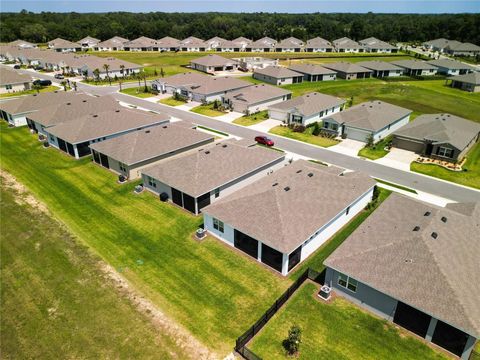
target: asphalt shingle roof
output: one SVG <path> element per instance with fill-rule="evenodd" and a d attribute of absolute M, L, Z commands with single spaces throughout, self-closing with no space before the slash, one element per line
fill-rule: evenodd
<path fill-rule="evenodd" d="M 277 104 L 271 105 L 268 109 L 275 109 L 288 111 L 292 111 L 294 110 L 301 114 L 305 116 L 313 115 L 334 107 L 342 105 L 346 102 L 343 99 L 329 95 L 323 94 L 316 92 L 312 92 Z"/>

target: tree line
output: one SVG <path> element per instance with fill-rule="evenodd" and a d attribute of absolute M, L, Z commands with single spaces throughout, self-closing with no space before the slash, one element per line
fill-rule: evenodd
<path fill-rule="evenodd" d="M 75 42 L 88 35 L 104 40 L 108 39 L 116 35 L 131 39 L 143 36 L 159 39 L 165 36 L 170 36 L 181 39 L 192 35 L 204 39 L 208 39 L 215 36 L 231 39 L 241 36 L 256 40 L 264 36 L 268 36 L 278 40 L 292 36 L 305 40 L 318 36 L 331 40 L 346 36 L 356 40 L 372 36 L 391 42 L 402 41 L 419 42 L 442 37 L 459 41 L 480 44 L 480 14 L 376 14 L 372 13 L 360 14 L 336 13 L 289 14 L 271 13 L 163 13 L 159 12 L 145 13 L 114 12 L 108 13 L 54 13 L 50 12 L 34 13 L 23 10 L 19 13 L 2 13 L 0 19 L 0 42 L 6 42 L 21 39 L 42 44 L 58 36 Z"/>

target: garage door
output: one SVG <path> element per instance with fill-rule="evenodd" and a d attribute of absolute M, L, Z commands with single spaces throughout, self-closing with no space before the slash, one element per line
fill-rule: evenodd
<path fill-rule="evenodd" d="M 286 121 L 287 119 L 287 113 L 285 112 L 277 111 L 273 110 L 269 110 L 269 117 L 272 119 L 283 121 Z"/>
<path fill-rule="evenodd" d="M 425 145 L 422 143 L 417 142 L 405 139 L 401 139 L 394 137 L 393 142 L 393 146 L 397 148 L 406 150 L 411 151 L 417 153 L 422 153 Z"/>
<path fill-rule="evenodd" d="M 367 141 L 369 134 L 367 132 L 355 129 L 349 128 L 347 126 L 346 130 L 347 138 L 350 139 L 364 142 L 368 142 Z"/>

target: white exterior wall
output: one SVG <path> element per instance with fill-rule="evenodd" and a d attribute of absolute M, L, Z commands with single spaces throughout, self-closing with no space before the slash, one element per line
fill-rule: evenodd
<path fill-rule="evenodd" d="M 248 111 L 250 114 L 265 110 L 270 106 L 278 103 L 282 102 L 286 100 L 286 95 L 284 96 L 278 97 L 277 98 L 254 104 L 249 105 L 243 102 L 233 100 L 231 103 L 233 110 L 239 112 L 243 112 Z M 222 97 L 222 101 L 224 100 Z M 227 105 L 226 103 L 223 104 Z M 285 100 L 284 99 L 285 96 Z"/>
<path fill-rule="evenodd" d="M 156 187 L 153 187 L 149 185 L 148 180 L 148 176 L 142 173 L 141 175 L 144 187 L 144 188 L 157 195 L 158 195 L 164 192 L 168 194 L 169 199 L 173 198 L 172 197 L 172 191 L 170 186 L 165 184 L 164 183 L 157 180 L 158 179 L 153 179 L 153 181 L 156 185 Z"/>
<path fill-rule="evenodd" d="M 308 52 L 315 52 L 323 53 L 327 52 L 327 48 L 307 48 L 306 50 L 308 50 Z M 311 51 L 309 50 L 311 49 Z"/>
<path fill-rule="evenodd" d="M 8 120 L 7 118 L 8 123 L 16 127 L 22 126 L 26 126 L 27 125 L 26 114 L 18 114 L 12 115 L 7 113 Z"/>
<path fill-rule="evenodd" d="M 325 110 L 323 116 L 320 116 L 320 113 L 318 113 L 309 117 L 304 117 L 303 120 L 303 124 L 306 126 L 315 122 L 317 122 L 326 117 L 336 113 L 340 112 L 340 110 L 343 105 L 339 106 L 337 106 L 333 108 L 329 108 Z"/>
<path fill-rule="evenodd" d="M 29 83 L 22 83 L 20 84 L 11 84 L 11 89 L 7 89 L 6 86 L 8 85 L 1 85 L 0 88 L 0 94 L 12 93 L 24 91 L 29 89 L 24 85 Z"/>
<path fill-rule="evenodd" d="M 331 81 L 336 79 L 336 74 L 326 74 L 322 76 L 322 81 Z"/>
<path fill-rule="evenodd" d="M 421 75 L 424 76 L 431 76 L 436 74 L 437 72 L 437 70 L 430 69 L 428 70 L 422 70 Z"/>
<path fill-rule="evenodd" d="M 224 223 L 224 232 L 222 233 L 215 229 L 214 230 L 213 223 L 213 217 L 207 214 L 203 214 L 204 224 L 204 229 L 208 231 L 211 234 L 218 238 L 218 239 L 231 246 L 234 247 L 234 228 L 229 225 Z"/>
<path fill-rule="evenodd" d="M 356 216 L 372 200 L 374 187 L 373 187 L 350 205 L 349 214 L 345 216 L 346 208 L 343 210 L 329 222 L 317 231 L 318 234 L 313 236 L 302 245 L 301 256 L 301 262 L 307 258 L 344 226 Z"/>
<path fill-rule="evenodd" d="M 410 118 L 410 114 L 402 118 L 391 124 L 390 123 L 390 127 L 387 126 L 374 134 L 374 141 L 376 142 L 384 138 L 392 133 L 398 129 L 408 124 Z"/>

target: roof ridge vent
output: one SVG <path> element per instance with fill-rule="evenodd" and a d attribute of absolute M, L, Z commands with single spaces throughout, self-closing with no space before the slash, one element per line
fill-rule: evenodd
<path fill-rule="evenodd" d="M 430 216 L 431 214 L 431 212 L 430 211 L 426 211 L 424 214 L 424 216 Z"/>
<path fill-rule="evenodd" d="M 94 119 L 95 118 L 99 116 L 96 114 L 93 115 Z"/>
<path fill-rule="evenodd" d="M 438 237 L 438 233 L 434 232 L 432 232 L 431 235 L 432 238 L 435 239 Z"/>
<path fill-rule="evenodd" d="M 208 154 L 210 154 L 210 152 L 211 151 L 207 150 L 203 153 Z"/>
<path fill-rule="evenodd" d="M 447 219 L 444 215 L 441 219 L 442 222 L 446 223 L 447 221 Z"/>
<path fill-rule="evenodd" d="M 114 111 L 117 113 L 119 113 L 121 111 L 118 109 Z"/>
<path fill-rule="evenodd" d="M 284 189 L 284 191 L 288 192 L 290 189 L 289 185 L 288 187 L 287 185 Z"/>
<path fill-rule="evenodd" d="M 415 226 L 413 229 L 414 232 L 416 232 L 420 230 L 420 226 Z"/>
<path fill-rule="evenodd" d="M 222 144 L 222 148 L 227 148 L 227 144 Z"/>
<path fill-rule="evenodd" d="M 311 172 L 306 175 L 309 177 L 313 177 L 314 174 Z"/>
<path fill-rule="evenodd" d="M 278 185 L 278 182 L 276 182 L 272 184 L 272 187 L 274 187 Z"/>
<path fill-rule="evenodd" d="M 296 171 L 297 174 L 302 172 L 302 169 L 300 169 Z"/>

